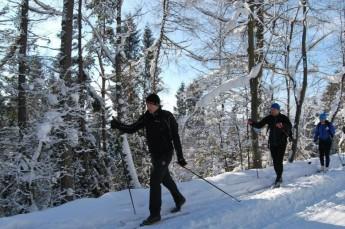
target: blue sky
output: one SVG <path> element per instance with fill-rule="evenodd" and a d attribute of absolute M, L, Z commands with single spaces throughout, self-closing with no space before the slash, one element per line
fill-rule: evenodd
<path fill-rule="evenodd" d="M 164 56 L 161 60 L 162 64 L 161 67 L 162 71 L 161 75 L 166 89 L 159 94 L 161 98 L 164 109 L 172 111 L 176 103 L 175 93 L 182 82 L 187 83 L 191 82 L 194 78 L 198 76 L 198 72 L 191 67 L 191 65 L 197 65 L 191 60 L 182 56 L 177 57 L 173 56 L 169 56 L 168 59 Z M 160 16 L 157 16 L 156 11 L 160 10 L 160 1 L 129 0 L 124 0 L 123 11 L 123 15 L 130 13 L 134 13 L 138 7 L 142 7 L 142 11 L 143 15 L 135 19 L 141 32 L 146 25 L 149 25 L 153 31 L 155 37 L 157 37 L 159 30 Z M 34 31 L 38 34 L 49 37 L 51 41 L 49 47 L 59 49 L 61 40 L 56 36 L 61 29 L 61 17 L 53 17 L 48 20 L 46 20 L 34 25 Z M 50 5 L 60 10 L 62 9 L 62 0 L 57 0 L 53 1 L 44 1 L 45 3 L 49 2 Z M 42 55 L 52 56 L 52 51 L 47 49 L 42 52 Z M 39 44 L 48 45 L 43 39 Z M 4 0 L 0 0 L 2 6 Z M 174 38 L 174 33 L 171 37 Z"/>
<path fill-rule="evenodd" d="M 173 108 L 176 104 L 176 100 L 175 95 L 181 83 L 183 82 L 187 84 L 197 77 L 199 73 L 191 67 L 197 65 L 197 63 L 188 58 L 181 56 L 168 56 L 168 61 L 166 57 L 163 57 L 161 66 L 162 70 L 161 76 L 164 82 L 165 90 L 159 94 L 162 100 L 163 107 L 168 110 L 173 111 Z M 138 29 L 143 29 L 145 25 L 149 25 L 153 31 L 156 38 L 159 34 L 161 16 L 157 16 L 157 12 L 161 11 L 160 6 L 161 1 L 129 0 L 124 0 L 123 8 L 125 13 L 131 13 L 135 12 L 138 7 L 142 6 L 142 11 L 144 15 L 137 19 L 141 21 L 139 24 L 137 20 Z M 169 34 L 169 37 L 178 39 L 180 35 Z"/>
<path fill-rule="evenodd" d="M 205 69 L 198 63 L 182 55 L 176 56 L 170 55 L 167 59 L 165 56 L 162 60 L 163 62 L 161 66 L 162 71 L 161 75 L 166 89 L 160 93 L 163 102 L 164 108 L 173 111 L 173 108 L 176 103 L 175 93 L 182 82 L 188 84 L 200 74 L 193 68 Z M 156 38 L 158 35 L 161 16 L 156 12 L 161 12 L 161 1 L 133 0 L 124 0 L 123 8 L 124 12 L 123 15 L 130 13 L 134 13 L 138 7 L 142 7 L 142 11 L 143 15 L 136 19 L 139 29 L 143 29 L 145 25 L 149 25 L 153 31 Z M 34 29 L 37 34 L 48 36 L 51 40 L 50 47 L 59 49 L 60 45 L 60 40 L 57 35 L 61 29 L 61 17 L 54 17 L 50 19 L 36 23 L 35 22 Z M 328 53 L 318 54 L 314 51 L 319 60 L 324 59 L 324 61 L 317 61 L 319 65 L 321 63 L 323 64 L 318 66 L 327 72 L 332 72 L 328 66 L 335 55 L 334 50 L 332 53 L 331 49 L 326 49 Z M 60 10 L 62 9 L 62 0 L 46 0 L 43 2 L 48 3 Z M 180 35 L 176 33 L 170 33 L 169 37 L 175 40 L 182 40 Z M 45 49 L 42 55 L 51 55 L 51 50 Z M 0 0 L 0 5 L 3 6 L 8 1 Z M 332 41 L 325 44 L 321 44 L 322 46 L 333 45 Z M 41 40 L 42 45 L 48 45 L 45 41 Z M 325 47 L 320 50 L 325 53 Z"/>

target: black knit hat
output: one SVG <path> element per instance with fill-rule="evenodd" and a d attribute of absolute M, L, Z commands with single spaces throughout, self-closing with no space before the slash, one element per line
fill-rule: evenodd
<path fill-rule="evenodd" d="M 146 102 L 148 102 L 152 103 L 156 105 L 160 105 L 160 99 L 158 95 L 153 93 L 153 94 L 148 95 L 146 99 Z"/>

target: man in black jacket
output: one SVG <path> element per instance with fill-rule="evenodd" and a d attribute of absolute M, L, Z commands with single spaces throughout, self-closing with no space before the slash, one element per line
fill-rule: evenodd
<path fill-rule="evenodd" d="M 161 218 L 160 214 L 161 206 L 161 183 L 169 190 L 172 195 L 176 205 L 172 212 L 176 212 L 179 211 L 186 200 L 179 191 L 169 172 L 169 165 L 172 159 L 174 148 L 176 152 L 179 165 L 184 166 L 187 164 L 183 156 L 181 143 L 178 131 L 178 125 L 173 115 L 168 111 L 162 110 L 160 104 L 160 98 L 155 94 L 151 94 L 146 99 L 147 110 L 145 114 L 140 117 L 135 123 L 128 125 L 123 124 L 113 118 L 111 122 L 111 128 L 115 128 L 127 133 L 133 133 L 145 127 L 147 141 L 152 162 L 152 168 L 150 178 L 150 215 L 141 225 L 149 225 L 159 221 Z"/>
<path fill-rule="evenodd" d="M 292 138 L 291 131 L 292 125 L 288 117 L 280 113 L 280 108 L 279 104 L 275 103 L 271 105 L 271 114 L 267 116 L 259 122 L 256 122 L 252 120 L 248 120 L 248 124 L 255 128 L 261 128 L 268 124 L 269 132 L 269 146 L 271 153 L 276 174 L 275 186 L 279 187 L 282 182 L 283 166 L 283 161 L 286 148 L 287 144 L 287 138 Z"/>

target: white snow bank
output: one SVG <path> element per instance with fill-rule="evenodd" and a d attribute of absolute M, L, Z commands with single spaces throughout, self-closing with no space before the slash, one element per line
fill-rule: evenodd
<path fill-rule="evenodd" d="M 200 179 L 178 184 L 181 191 L 186 197 L 187 202 L 179 216 L 175 217 L 167 212 L 175 205 L 168 191 L 164 188 L 162 194 L 163 203 L 162 208 L 163 221 L 149 228 L 176 228 L 180 229 L 209 228 L 336 228 L 345 227 L 345 172 L 340 165 L 337 155 L 331 158 L 331 169 L 327 174 L 315 173 L 319 166 L 318 158 L 313 159 L 309 165 L 306 161 L 297 161 L 292 164 L 286 163 L 283 177 L 284 181 L 283 187 L 279 189 L 263 188 L 270 185 L 274 179 L 274 173 L 271 167 L 259 170 L 260 179 L 256 179 L 256 170 L 226 173 L 207 179 L 242 200 L 238 204 Z M 137 216 L 133 212 L 127 190 L 119 192 L 108 193 L 97 199 L 82 199 L 71 202 L 58 207 L 49 209 L 39 212 L 14 216 L 0 219 L 0 228 L 5 229 L 23 228 L 27 229 L 52 228 L 56 229 L 83 228 L 112 229 L 116 228 L 127 229 L 136 228 L 139 224 L 148 214 L 148 189 L 134 189 L 133 194 L 134 200 L 137 211 Z"/>

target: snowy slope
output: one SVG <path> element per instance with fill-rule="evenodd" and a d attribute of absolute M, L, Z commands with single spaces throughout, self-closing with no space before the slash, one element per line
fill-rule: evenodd
<path fill-rule="evenodd" d="M 345 228 L 345 172 L 342 167 L 337 156 L 333 156 L 331 161 L 332 169 L 326 174 L 316 173 L 318 166 L 318 159 L 312 159 L 311 165 L 304 161 L 298 161 L 292 164 L 286 164 L 284 175 L 284 186 L 279 189 L 264 188 L 271 184 L 275 176 L 272 168 L 259 170 L 259 179 L 257 179 L 255 170 L 227 173 L 208 179 L 242 200 L 239 204 L 201 180 L 195 180 L 179 184 L 180 189 L 187 199 L 187 203 L 181 212 L 174 215 L 167 213 L 173 205 L 173 201 L 166 189 L 163 189 L 163 204 L 162 209 L 163 221 L 156 225 L 147 228 L 267 228 Z M 128 229 L 135 228 L 148 215 L 148 189 L 138 189 L 133 191 L 137 214 L 133 214 L 127 191 L 109 193 L 97 199 L 83 199 L 74 201 L 61 206 L 43 211 L 0 219 L 0 229 L 25 228 L 36 229 L 59 228 L 63 229 L 72 228 L 94 228 L 109 229 L 119 228 Z"/>

